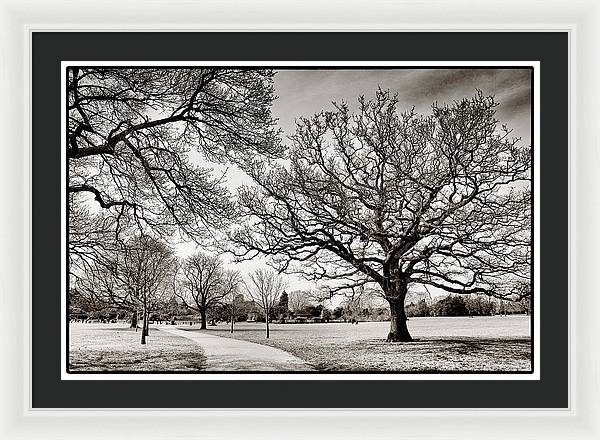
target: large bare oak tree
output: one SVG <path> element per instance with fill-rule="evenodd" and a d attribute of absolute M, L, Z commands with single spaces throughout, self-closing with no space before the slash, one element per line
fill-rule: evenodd
<path fill-rule="evenodd" d="M 335 104 L 335 110 L 300 119 L 292 136 L 288 163 L 265 161 L 249 171 L 258 185 L 242 188 L 238 201 L 247 216 L 246 224 L 232 234 L 239 258 L 250 258 L 257 254 L 270 255 L 280 270 L 298 271 L 309 277 L 330 283 L 333 293 L 368 284 L 379 291 L 391 306 L 389 341 L 412 341 L 406 322 L 404 303 L 411 285 L 421 284 L 459 294 L 477 293 L 517 300 L 525 291 L 521 285 L 530 283 L 531 235 L 531 148 L 521 144 L 495 117 L 497 102 L 479 91 L 472 97 L 444 105 L 433 104 L 431 115 L 424 116 L 411 111 L 399 114 L 397 97 L 379 89 L 373 100 L 359 99 L 359 111 L 353 115 L 346 103 Z"/>

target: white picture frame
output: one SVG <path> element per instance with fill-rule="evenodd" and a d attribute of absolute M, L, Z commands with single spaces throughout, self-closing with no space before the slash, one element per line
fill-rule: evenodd
<path fill-rule="evenodd" d="M 75 3 L 55 0 L 33 0 L 26 2 L 3 0 L 0 4 L 0 94 L 2 98 L 0 184 L 2 205 L 0 266 L 1 272 L 0 334 L 2 359 L 0 366 L 0 439 L 100 438 L 230 438 L 235 435 L 250 438 L 419 438 L 472 439 L 487 438 L 600 439 L 600 380 L 599 321 L 595 316 L 600 304 L 595 288 L 600 234 L 594 223 L 600 218 L 600 159 L 599 150 L 600 53 L 595 45 L 600 41 L 600 2 L 559 0 L 543 4 L 535 0 L 491 0 L 475 3 L 464 0 L 411 2 L 359 1 L 320 1 L 312 0 L 281 2 L 270 0 L 249 3 L 207 1 L 173 3 L 165 1 L 148 3 L 132 0 Z M 141 410 L 35 409 L 31 407 L 30 347 L 31 243 L 31 142 L 30 123 L 31 33 L 39 30 L 54 31 L 150 30 L 227 31 L 479 31 L 567 31 L 570 37 L 569 242 L 570 337 L 570 364 L 569 407 L 565 409 L 482 410 L 478 409 L 404 409 L 400 410 L 334 409 Z"/>

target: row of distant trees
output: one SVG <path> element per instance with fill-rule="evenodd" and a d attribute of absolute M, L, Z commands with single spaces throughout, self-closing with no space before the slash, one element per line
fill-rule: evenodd
<path fill-rule="evenodd" d="M 458 316 L 490 316 L 499 315 L 530 314 L 530 301 L 514 302 L 502 301 L 481 297 L 465 297 L 451 295 L 430 301 L 420 300 L 407 306 L 407 316 L 412 317 Z M 296 311 L 289 310 L 287 303 L 288 293 L 284 292 L 269 314 L 269 322 L 281 322 L 299 316 L 305 316 L 311 318 L 320 318 L 324 322 L 345 320 L 386 321 L 390 319 L 389 311 L 385 306 L 369 307 L 357 311 L 347 304 L 340 305 L 332 309 L 320 304 L 310 304 Z M 209 323 L 222 322 L 246 322 L 251 316 L 254 321 L 266 322 L 264 311 L 253 300 L 245 298 L 243 294 L 237 294 L 235 300 L 236 309 L 233 316 L 229 304 L 219 303 L 207 311 L 207 319 Z M 160 304 L 149 315 L 150 321 L 195 320 L 200 317 L 196 310 L 178 302 L 175 296 Z M 112 320 L 122 320 L 131 318 L 131 312 L 115 307 L 90 308 L 76 291 L 71 291 L 71 312 L 84 312 L 89 319 Z"/>
<path fill-rule="evenodd" d="M 421 300 L 407 305 L 406 308 L 407 316 L 412 317 L 447 316 L 486 316 L 501 315 L 524 314 L 529 315 L 531 312 L 531 302 L 529 297 L 517 302 L 513 301 L 505 301 L 490 297 L 449 295 L 445 297 L 436 299 L 432 301 Z"/>
<path fill-rule="evenodd" d="M 261 296 L 256 284 L 253 291 L 241 279 L 238 272 L 224 270 L 220 258 L 197 253 L 182 261 L 174 260 L 173 273 L 163 272 L 167 276 L 164 281 L 172 281 L 172 290 L 166 288 L 149 291 L 146 300 L 146 313 L 143 309 L 143 296 L 136 301 L 130 296 L 128 300 L 115 294 L 119 288 L 113 285 L 102 291 L 97 282 L 90 284 L 91 290 L 72 289 L 70 293 L 70 312 L 84 314 L 91 319 L 111 320 L 116 319 L 131 319 L 131 327 L 137 327 L 138 316 L 146 317 L 142 326 L 147 337 L 147 321 L 200 320 L 202 328 L 206 328 L 207 322 L 230 322 L 233 333 L 235 322 L 251 320 L 263 322 L 272 321 L 281 322 L 297 317 L 319 318 L 325 322 L 333 320 L 347 320 L 386 321 L 390 319 L 389 309 L 381 304 L 373 304 L 370 295 L 348 298 L 332 310 L 318 300 L 318 296 L 309 291 L 294 290 L 288 294 L 284 289 L 275 302 Z M 427 300 L 423 299 L 410 302 L 405 309 L 409 317 L 450 316 L 486 316 L 530 313 L 531 303 L 529 297 L 517 302 L 476 295 L 470 296 L 450 295 Z M 260 270 L 251 275 L 250 281 L 263 277 L 263 283 L 273 282 L 266 280 L 274 274 Z M 279 281 L 279 285 L 273 291 L 272 298 L 285 286 Z M 102 281 L 106 287 L 110 279 L 105 277 Z M 156 246 L 155 251 L 164 249 Z"/>
<path fill-rule="evenodd" d="M 247 297 L 255 309 L 263 312 L 265 316 L 271 316 L 285 288 L 282 278 L 273 270 L 257 269 L 244 280 L 237 271 L 226 268 L 222 259 L 217 255 L 199 252 L 182 259 L 176 256 L 171 246 L 161 240 L 145 235 L 135 235 L 112 241 L 109 247 L 106 241 L 103 250 L 98 252 L 93 261 L 87 263 L 84 270 L 73 271 L 70 299 L 70 306 L 86 312 L 110 311 L 111 318 L 127 315 L 131 321 L 131 327 L 138 329 L 138 320 L 142 321 L 141 343 L 145 345 L 150 319 L 168 319 L 183 314 L 200 316 L 201 328 L 206 329 L 209 318 L 231 321 L 231 332 L 240 314 L 249 312 Z"/>

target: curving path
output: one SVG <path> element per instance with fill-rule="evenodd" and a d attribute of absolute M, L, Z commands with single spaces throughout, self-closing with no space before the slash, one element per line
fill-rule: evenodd
<path fill-rule="evenodd" d="M 208 334 L 203 332 L 183 330 L 175 327 L 161 326 L 159 330 L 192 340 L 201 346 L 207 359 L 207 366 L 206 371 L 306 371 L 314 369 L 304 361 L 283 350 L 246 341 L 237 340 Z"/>

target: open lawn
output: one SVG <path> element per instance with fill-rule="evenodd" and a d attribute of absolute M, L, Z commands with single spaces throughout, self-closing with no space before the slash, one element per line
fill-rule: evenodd
<path fill-rule="evenodd" d="M 505 371 L 510 372 L 530 370 L 530 318 L 523 316 L 496 317 L 467 318 L 411 318 L 407 324 L 416 341 L 411 343 L 386 343 L 385 338 L 389 329 L 389 322 L 308 324 L 271 324 L 271 339 L 265 339 L 265 323 L 238 323 L 234 335 L 230 334 L 228 325 L 223 324 L 201 331 L 195 326 L 167 327 L 164 331 L 151 327 L 147 345 L 140 345 L 140 332 L 128 328 L 126 324 L 92 324 L 70 323 L 69 368 L 71 372 L 105 371 L 116 372 L 150 372 L 201 371 L 207 369 L 207 355 L 201 346 L 207 341 L 196 341 L 177 335 L 177 331 L 201 332 L 210 335 L 252 342 L 281 349 L 306 362 L 308 366 L 320 371 L 408 371 L 431 372 Z M 212 338 L 212 369 L 230 370 L 222 363 L 233 356 L 241 357 L 246 351 L 235 348 L 227 349 L 223 339 Z M 241 358 L 239 372 L 249 362 Z M 256 350 L 249 346 L 244 346 L 252 355 Z"/>
<path fill-rule="evenodd" d="M 224 324 L 205 330 L 209 334 L 249 341 L 280 348 L 304 360 L 318 370 L 325 371 L 416 371 L 424 372 L 443 371 L 465 372 L 470 371 L 530 371 L 531 365 L 530 317 L 525 316 L 466 317 L 410 318 L 408 325 L 415 342 L 409 343 L 386 343 L 385 338 L 389 329 L 389 322 L 362 322 L 357 325 L 346 323 L 308 324 L 271 324 L 271 339 L 265 339 L 265 323 L 238 323 L 234 334 L 229 333 L 229 327 Z M 189 331 L 200 331 L 190 326 Z"/>
<path fill-rule="evenodd" d="M 130 329 L 124 324 L 96 324 L 70 323 L 70 329 L 69 372 L 105 371 L 115 372 L 184 371 L 200 371 L 206 367 L 206 359 L 201 347 L 191 340 L 150 328 L 146 346 L 140 344 L 141 330 Z"/>

